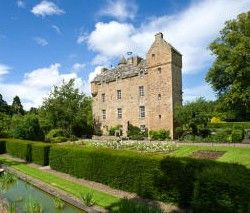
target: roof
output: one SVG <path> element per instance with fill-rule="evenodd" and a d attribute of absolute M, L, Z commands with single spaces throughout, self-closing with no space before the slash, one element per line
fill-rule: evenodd
<path fill-rule="evenodd" d="M 120 78 L 123 79 L 132 77 L 137 76 L 142 72 L 145 73 L 147 72 L 146 67 L 146 60 L 144 59 L 143 58 L 137 66 L 135 66 L 132 64 L 123 64 L 112 69 L 107 69 L 100 74 L 95 77 L 92 82 L 106 82 L 106 83 L 114 81 Z"/>

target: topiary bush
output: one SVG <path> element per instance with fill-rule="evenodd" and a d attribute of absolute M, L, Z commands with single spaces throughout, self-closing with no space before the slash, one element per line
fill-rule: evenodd
<path fill-rule="evenodd" d="M 234 129 L 232 132 L 231 136 L 232 142 L 241 142 L 244 136 L 244 134 L 242 130 L 238 129 Z"/>
<path fill-rule="evenodd" d="M 33 143 L 31 144 L 31 148 L 32 162 L 33 162 L 37 164 L 43 165 L 44 166 L 49 165 L 49 153 L 51 145 L 42 143 Z"/>
<path fill-rule="evenodd" d="M 53 143 L 59 143 L 67 141 L 67 139 L 65 131 L 62 129 L 53 129 L 51 130 L 50 130 L 48 134 L 45 137 L 45 141 Z"/>

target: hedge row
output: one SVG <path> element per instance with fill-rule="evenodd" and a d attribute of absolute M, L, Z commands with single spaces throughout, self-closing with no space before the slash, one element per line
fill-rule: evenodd
<path fill-rule="evenodd" d="M 231 129 L 236 126 L 240 126 L 244 129 L 250 129 L 250 122 L 222 122 L 220 123 L 210 123 L 208 124 L 210 128 L 231 128 Z"/>
<path fill-rule="evenodd" d="M 49 163 L 49 152 L 51 145 L 43 143 L 13 139 L 3 139 L 5 140 L 0 140 L 0 153 L 2 154 L 7 152 L 9 154 L 15 157 L 20 158 L 27 161 L 28 162 L 33 162 L 42 165 L 48 165 Z"/>
<path fill-rule="evenodd" d="M 164 157 L 163 155 L 145 154 L 130 151 L 112 150 L 107 149 L 79 148 L 64 146 L 52 146 L 50 153 L 50 164 L 51 168 L 77 177 L 102 183 L 110 186 L 116 188 L 131 192 L 134 192 L 143 197 L 159 200 L 166 202 L 173 202 L 185 207 L 191 207 L 194 212 L 232 212 L 247 212 L 250 208 L 250 172 L 244 167 L 239 165 L 222 163 L 214 161 L 185 158 Z M 214 208 L 210 211 L 210 204 Z"/>

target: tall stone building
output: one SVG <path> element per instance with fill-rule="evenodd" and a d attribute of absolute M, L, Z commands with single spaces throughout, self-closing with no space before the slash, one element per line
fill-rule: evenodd
<path fill-rule="evenodd" d="M 175 127 L 174 120 L 174 110 L 176 106 L 182 104 L 182 55 L 173 47 L 163 39 L 163 33 L 156 33 L 155 39 L 148 52 L 145 59 L 141 58 L 137 56 L 128 58 L 122 58 L 117 67 L 110 69 L 103 68 L 101 74 L 97 75 L 91 83 L 91 88 L 93 99 L 93 113 L 95 122 L 102 130 L 104 134 L 108 134 L 109 128 L 121 125 L 124 135 L 126 135 L 128 124 L 151 130 L 156 130 L 163 129 L 170 130 L 171 136 L 174 137 L 174 131 Z"/>

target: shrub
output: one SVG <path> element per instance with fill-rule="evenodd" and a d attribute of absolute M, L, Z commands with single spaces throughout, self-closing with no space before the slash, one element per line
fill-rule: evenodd
<path fill-rule="evenodd" d="M 42 140 L 44 139 L 44 135 L 42 129 L 41 129 L 39 121 L 36 115 L 32 114 L 28 114 L 24 116 L 13 116 L 12 121 L 12 126 L 13 130 L 12 131 L 12 135 L 14 138 L 21 139 L 33 140 L 37 141 Z"/>
<path fill-rule="evenodd" d="M 53 129 L 46 135 L 45 139 L 47 142 L 56 143 L 66 142 L 69 139 L 67 139 L 65 131 L 62 129 Z"/>
<path fill-rule="evenodd" d="M 212 117 L 211 122 L 212 123 L 220 123 L 221 121 L 222 120 L 218 117 Z"/>
<path fill-rule="evenodd" d="M 243 126 L 244 129 L 250 129 L 250 122 L 223 122 L 219 123 L 209 123 L 209 127 L 212 128 L 231 128 L 232 130 L 233 126 L 237 125 L 235 126 Z"/>
<path fill-rule="evenodd" d="M 163 140 L 170 139 L 170 132 L 164 129 L 161 129 L 157 131 L 155 130 L 150 130 L 149 132 L 149 136 L 151 140 Z"/>
<path fill-rule="evenodd" d="M 29 162 L 31 161 L 31 142 L 29 142 L 18 140 L 7 140 L 6 143 L 6 149 L 7 153 L 15 157 L 16 157 L 20 158 Z"/>
<path fill-rule="evenodd" d="M 110 136 L 114 136 L 116 131 L 121 129 L 121 125 L 116 125 L 118 126 L 112 127 L 109 129 L 109 134 Z"/>
<path fill-rule="evenodd" d="M 2 154 L 6 153 L 6 141 L 4 140 L 0 140 L 0 154 Z"/>
<path fill-rule="evenodd" d="M 32 161 L 32 162 L 45 166 L 45 165 L 49 165 L 49 155 L 50 145 L 41 143 L 32 143 L 31 145 Z"/>
<path fill-rule="evenodd" d="M 232 132 L 231 139 L 232 137 L 232 142 L 241 142 L 243 138 L 244 135 L 242 130 L 236 129 L 235 128 Z"/>
<path fill-rule="evenodd" d="M 146 138 L 147 136 L 147 130 L 146 128 L 143 132 L 139 127 L 135 126 L 131 125 L 133 124 L 129 124 L 128 129 L 128 137 L 133 140 L 143 140 L 145 136 Z"/>

